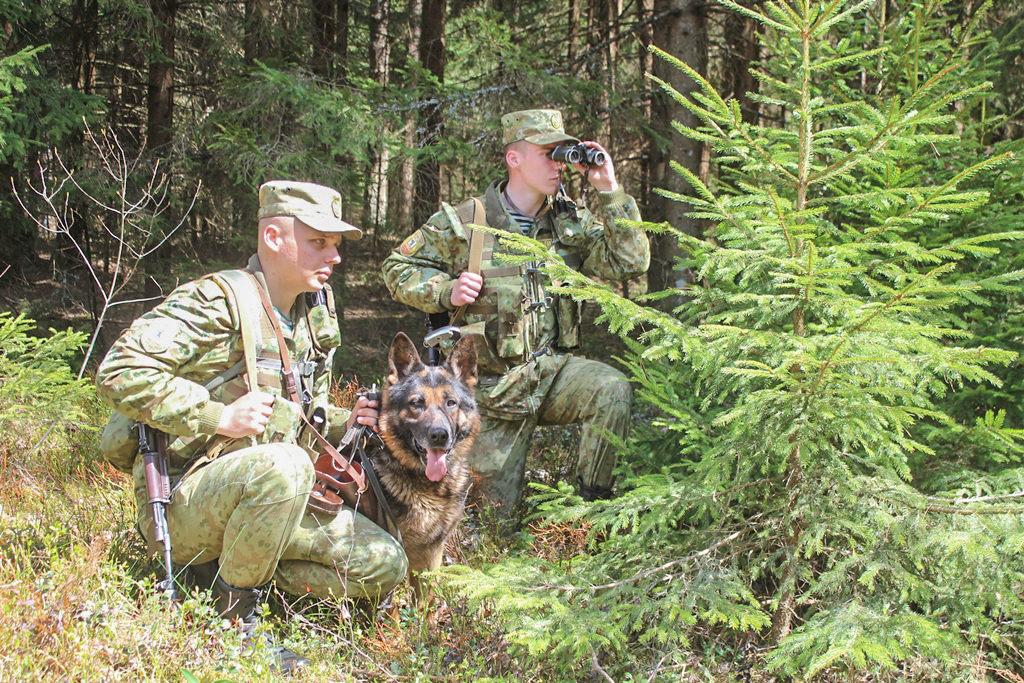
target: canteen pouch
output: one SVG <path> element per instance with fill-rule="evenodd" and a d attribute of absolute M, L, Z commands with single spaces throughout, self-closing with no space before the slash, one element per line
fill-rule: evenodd
<path fill-rule="evenodd" d="M 521 359 L 526 349 L 526 339 L 527 297 L 524 289 L 508 286 L 498 288 L 497 299 L 497 336 L 496 349 L 497 355 L 504 359 Z"/>

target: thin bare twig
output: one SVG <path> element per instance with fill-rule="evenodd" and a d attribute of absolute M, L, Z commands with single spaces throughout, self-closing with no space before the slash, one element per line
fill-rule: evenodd
<path fill-rule="evenodd" d="M 591 586 L 591 589 L 595 591 L 618 587 L 626 584 L 635 582 L 664 571 L 678 565 L 691 562 L 696 559 L 710 554 L 719 548 L 735 540 L 748 533 L 752 529 L 748 528 L 735 532 L 706 548 L 691 555 L 668 562 L 658 567 L 650 569 L 623 580 L 601 585 Z"/>
<path fill-rule="evenodd" d="M 156 235 L 155 222 L 169 207 L 169 176 L 163 172 L 159 161 L 148 166 L 143 164 L 143 152 L 131 160 L 117 138 L 109 135 L 96 136 L 87 125 L 86 136 L 91 143 L 107 186 L 116 188 L 117 202 L 108 203 L 81 185 L 75 172 L 56 151 L 52 152 L 54 163 L 49 169 L 39 162 L 39 185 L 27 184 L 49 210 L 44 216 L 37 216 L 28 209 L 15 187 L 14 193 L 18 203 L 40 229 L 67 238 L 89 273 L 96 291 L 102 300 L 100 312 L 94 315 L 94 328 L 78 374 L 81 379 L 93 353 L 110 309 L 117 305 L 148 301 L 152 298 L 117 301 L 117 297 L 139 271 L 142 261 L 157 250 L 181 229 L 194 207 L 202 184 L 198 182 L 189 205 L 177 223 L 152 245 L 150 240 Z M 111 276 L 106 286 L 89 257 L 72 232 L 73 217 L 70 201 L 73 191 L 83 198 L 96 210 L 95 218 L 107 236 L 116 242 L 116 251 L 111 262 L 105 264 Z M 135 178 L 141 171 L 148 174 L 144 181 L 136 183 Z M 130 196 L 137 185 L 137 196 Z"/>
<path fill-rule="evenodd" d="M 592 659 L 592 666 L 595 672 L 602 676 L 609 683 L 615 683 L 614 678 L 613 680 L 601 666 L 597 658 L 597 654 L 592 645 L 590 647 Z"/>

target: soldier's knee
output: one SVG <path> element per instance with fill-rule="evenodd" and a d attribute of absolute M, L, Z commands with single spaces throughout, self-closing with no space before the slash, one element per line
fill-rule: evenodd
<path fill-rule="evenodd" d="M 271 480 L 281 488 L 290 490 L 296 495 L 306 493 L 311 490 L 315 476 L 313 465 L 308 454 L 301 448 L 292 444 L 276 444 L 265 450 L 262 477 Z"/>
<path fill-rule="evenodd" d="M 612 407 L 616 404 L 623 405 L 627 408 L 632 404 L 633 396 L 633 388 L 626 376 L 613 368 L 608 368 L 608 372 L 598 391 L 600 398 L 599 402 L 604 406 Z"/>
<path fill-rule="evenodd" d="M 349 594 L 372 598 L 380 598 L 402 583 L 408 574 L 409 566 L 406 554 L 402 546 L 390 536 L 383 533 L 372 542 L 372 548 L 363 549 L 371 551 L 366 554 L 373 559 L 360 568 L 359 588 L 349 585 Z"/>

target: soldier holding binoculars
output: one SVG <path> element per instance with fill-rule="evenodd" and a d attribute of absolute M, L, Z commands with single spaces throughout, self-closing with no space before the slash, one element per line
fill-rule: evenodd
<path fill-rule="evenodd" d="M 491 183 L 483 196 L 472 198 L 455 207 L 447 204 L 389 255 L 383 264 L 384 280 L 395 299 L 431 314 L 450 314 L 442 324 L 458 325 L 460 334 L 474 337 L 478 355 L 477 401 L 484 419 L 471 459 L 481 478 L 484 497 L 508 510 L 521 500 L 530 437 L 537 425 L 582 424 L 576 479 L 581 495 L 589 500 L 611 496 L 616 455 L 605 433 L 626 436 L 631 414 L 632 389 L 625 375 L 605 364 L 571 354 L 580 345 L 581 303 L 548 292 L 553 284 L 539 268 L 543 263 L 512 266 L 499 258 L 503 248 L 491 234 L 472 229 L 473 224 L 527 235 L 546 245 L 570 266 L 587 275 L 608 280 L 626 280 L 646 272 L 651 255 L 645 232 L 619 223 L 620 219 L 641 220 L 636 203 L 618 184 L 611 156 L 596 142 L 582 142 L 564 132 L 560 111 L 527 110 L 509 113 L 501 118 L 508 178 Z M 597 214 L 566 197 L 561 178 L 567 164 L 574 166 L 598 192 Z"/>

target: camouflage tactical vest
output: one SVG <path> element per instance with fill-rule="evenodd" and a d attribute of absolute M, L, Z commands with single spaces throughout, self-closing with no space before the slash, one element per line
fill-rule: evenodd
<path fill-rule="evenodd" d="M 483 239 L 483 252 L 480 272 L 485 282 L 476 301 L 466 307 L 462 334 L 475 338 L 481 371 L 493 374 L 503 374 L 512 367 L 528 361 L 535 353 L 544 352 L 551 347 L 560 350 L 571 350 L 580 346 L 581 304 L 568 297 L 548 294 L 547 287 L 559 285 L 538 270 L 527 265 L 511 266 L 500 259 L 501 251 L 494 234 L 472 230 L 471 225 L 489 226 L 488 216 L 500 202 L 489 193 L 487 210 L 479 197 L 467 200 L 454 209 L 444 204 L 452 225 L 462 225 L 466 240 Z M 583 238 L 581 225 L 566 216 L 545 217 L 534 236 L 573 267 L 579 267 L 580 257 L 574 246 L 580 244 Z"/>
<path fill-rule="evenodd" d="M 341 343 L 332 291 L 327 285 L 319 292 L 301 297 L 292 311 L 295 318 L 289 359 L 300 398 L 299 404 L 290 400 L 286 391 L 281 354 L 273 324 L 261 303 L 256 287 L 260 286 L 249 270 L 226 270 L 206 276 L 219 285 L 224 292 L 229 313 L 241 335 L 230 356 L 234 363 L 204 383 L 213 401 L 229 404 L 252 389 L 277 395 L 270 421 L 262 435 L 242 438 L 194 436 L 170 438 L 167 449 L 172 469 L 176 470 L 245 447 L 274 442 L 298 443 L 314 457 L 319 451 L 311 434 L 304 433 L 303 414 L 315 424 L 326 414 L 326 406 L 314 405 L 314 383 L 329 370 L 330 351 Z M 138 446 L 132 421 L 115 412 L 104 432 L 101 449 L 108 460 L 121 471 L 130 471 Z M 249 366 L 255 367 L 255 381 L 250 380 Z"/>
<path fill-rule="evenodd" d="M 191 460 L 202 451 L 209 458 L 250 446 L 279 442 L 297 443 L 314 457 L 320 452 L 311 434 L 305 433 L 302 414 L 311 420 L 318 407 L 326 412 L 326 406 L 313 406 L 313 383 L 324 373 L 328 372 L 329 351 L 340 344 L 340 332 L 334 307 L 333 295 L 328 285 L 318 293 L 300 298 L 292 312 L 294 316 L 293 349 L 289 350 L 290 364 L 301 400 L 299 404 L 290 400 L 286 390 L 281 354 L 272 321 L 260 302 L 254 279 L 243 270 L 229 270 L 210 275 L 224 290 L 230 305 L 233 301 L 242 332 L 248 325 L 254 341 L 256 361 L 256 383 L 251 382 L 245 368 L 244 349 L 240 360 L 219 377 L 221 381 L 208 387 L 212 400 L 228 404 L 253 389 L 277 395 L 270 420 L 264 432 L 256 436 L 232 439 L 217 437 L 210 441 L 194 438 L 180 438 L 168 445 L 173 463 Z"/>

